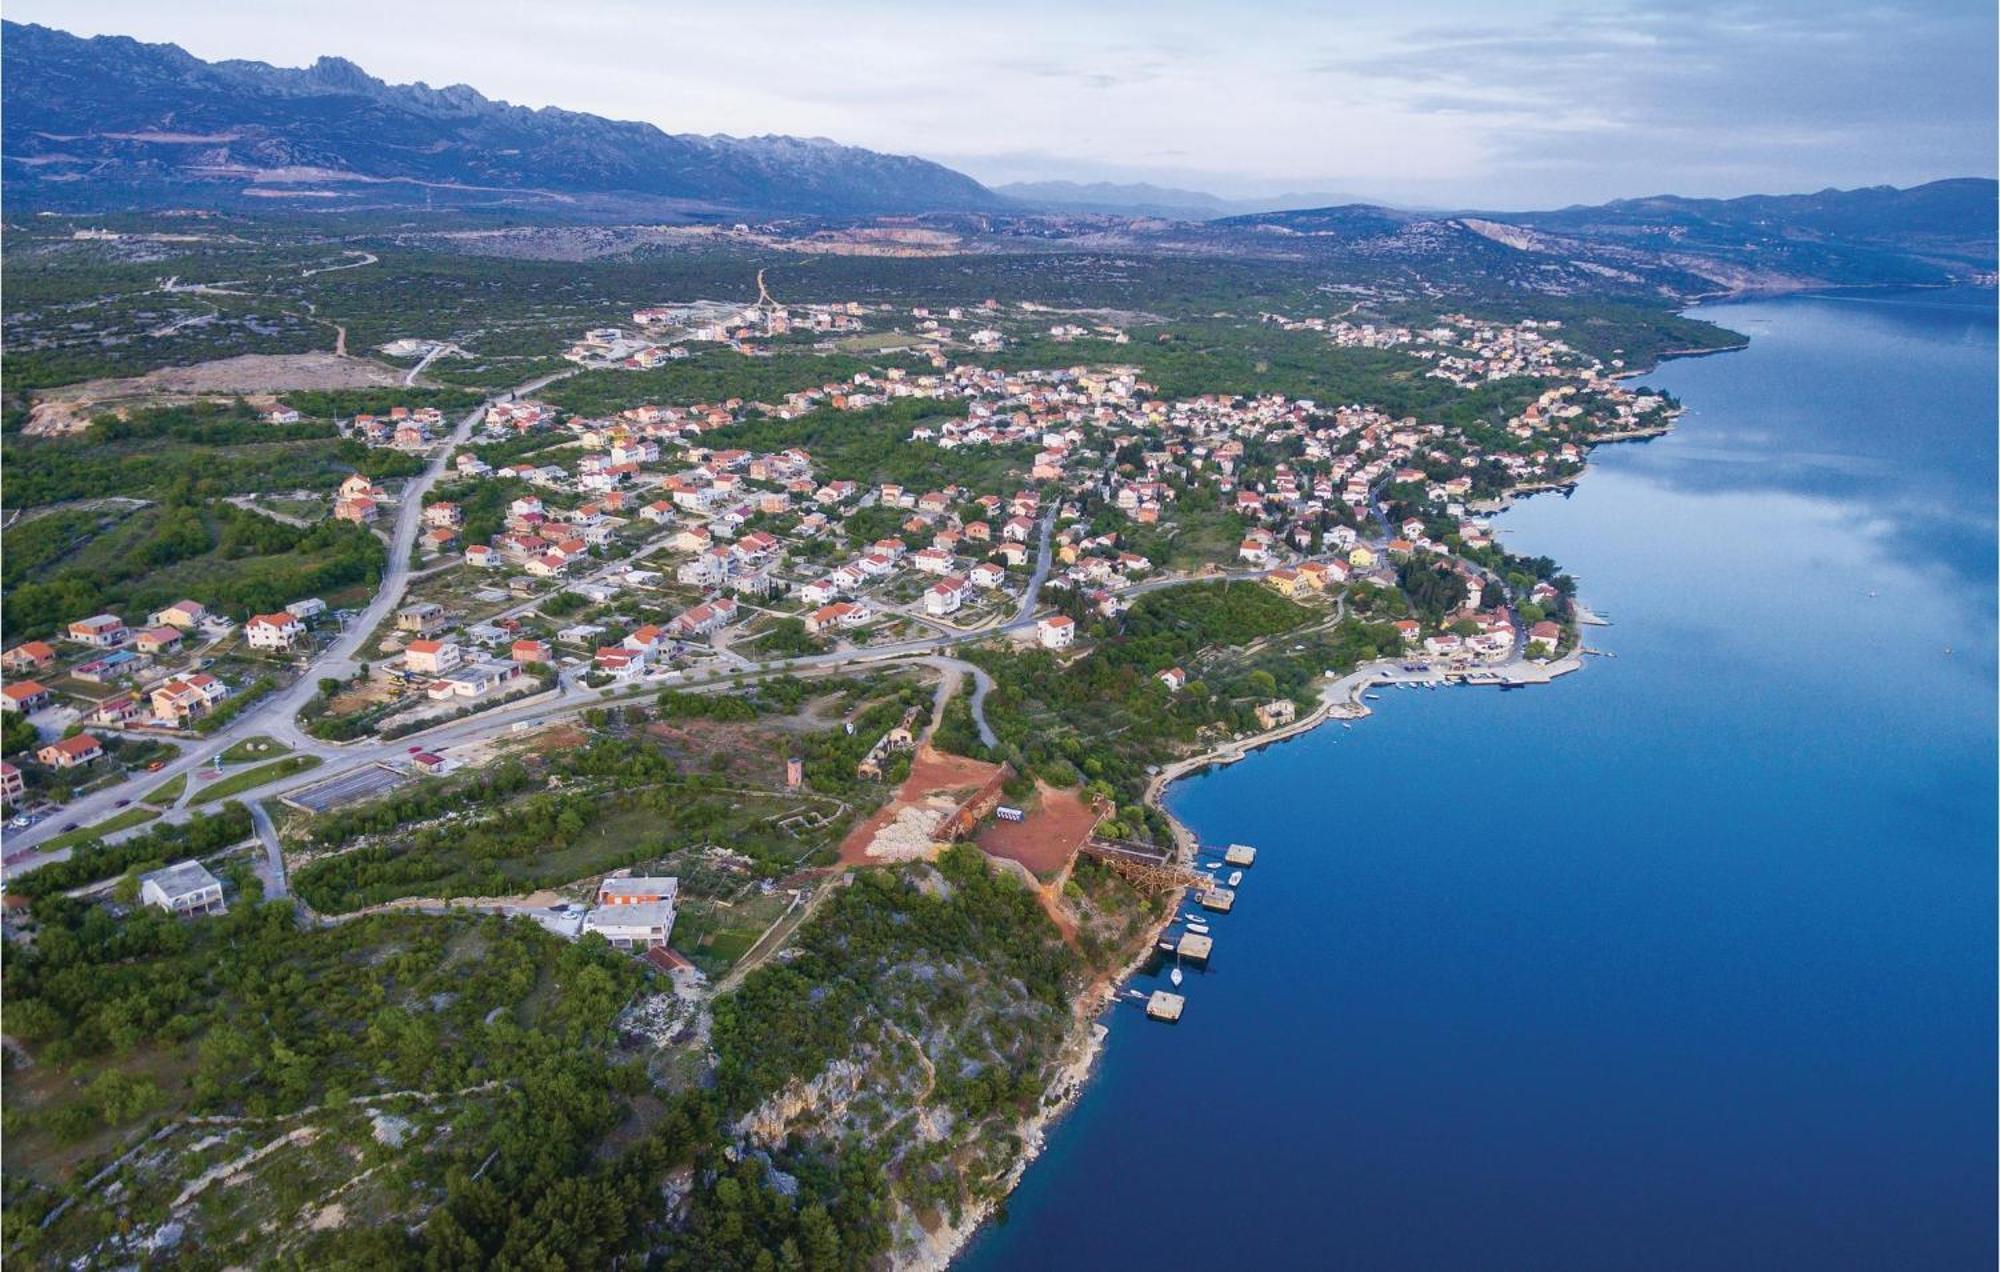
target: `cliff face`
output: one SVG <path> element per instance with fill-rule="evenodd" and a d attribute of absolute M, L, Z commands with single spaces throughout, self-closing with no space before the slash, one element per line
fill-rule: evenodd
<path fill-rule="evenodd" d="M 303 186 L 376 198 L 422 198 L 427 190 L 472 191 L 543 205 L 579 194 L 648 196 L 716 208 L 850 215 L 996 208 L 1005 202 L 970 178 L 923 159 L 882 154 L 817 138 L 673 135 L 649 125 L 550 108 L 537 110 L 492 100 L 467 86 L 389 85 L 342 58 L 323 58 L 301 70 L 243 61 L 208 63 L 173 45 L 148 45 L 123 37 L 79 38 L 47 27 L 2 23 L 5 166 L 11 197 L 143 207 L 203 193 L 273 192 Z"/>

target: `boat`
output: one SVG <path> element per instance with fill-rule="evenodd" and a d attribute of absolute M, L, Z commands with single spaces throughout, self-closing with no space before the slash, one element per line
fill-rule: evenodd
<path fill-rule="evenodd" d="M 1227 882 L 1229 886 L 1233 888 L 1241 885 L 1243 877 L 1243 871 L 1237 870 L 1229 874 Z"/>
<path fill-rule="evenodd" d="M 1178 987 L 1182 984 L 1184 978 L 1181 969 L 1177 966 L 1172 969 L 1169 978 L 1172 984 Z"/>
<path fill-rule="evenodd" d="M 1197 935 L 1207 935 L 1211 932 L 1208 925 L 1204 923 L 1194 922 L 1187 923 L 1187 931 L 1192 934 Z"/>

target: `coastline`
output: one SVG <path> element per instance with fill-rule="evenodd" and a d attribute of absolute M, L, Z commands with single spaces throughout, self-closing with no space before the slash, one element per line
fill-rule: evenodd
<path fill-rule="evenodd" d="M 1177 858 L 1191 865 L 1199 850 L 1198 836 L 1165 807 L 1166 790 L 1176 781 L 1217 766 L 1233 764 L 1260 750 L 1308 732 L 1334 719 L 1350 722 L 1373 714 L 1365 699 L 1369 690 L 1386 683 L 1494 684 L 1511 687 L 1546 683 L 1581 669 L 1587 650 L 1580 637 L 1576 648 L 1541 665 L 1515 655 L 1502 664 L 1466 670 L 1483 678 L 1474 682 L 1466 674 L 1434 673 L 1419 677 L 1389 675 L 1404 659 L 1384 658 L 1362 665 L 1324 686 L 1315 710 L 1287 725 L 1219 744 L 1203 752 L 1167 763 L 1150 777 L 1140 801 L 1165 816 L 1176 842 Z M 1078 1000 L 1072 1028 L 1060 1053 L 1067 1057 L 1038 1110 L 1016 1127 L 1024 1146 L 998 1198 L 970 1205 L 958 1221 L 933 1232 L 916 1258 L 896 1266 L 915 1272 L 945 1272 L 1011 1193 L 1046 1146 L 1048 1132 L 1080 1099 L 1110 1031 L 1098 1018 L 1144 964 L 1179 911 L 1178 903 L 1148 929 L 1148 938 L 1121 971 L 1093 983 Z M 1588 474 L 1587 456 L 1584 469 L 1566 481 L 1512 486 L 1493 502 L 1492 512 L 1503 511 L 1518 498 L 1570 488 Z M 1681 412 L 1677 409 L 1665 424 L 1592 437 L 1589 447 L 1664 436 L 1676 428 Z M 1633 378 L 1650 373 L 1668 359 L 1740 351 L 1750 344 L 1748 338 L 1724 348 L 1663 351 L 1649 367 L 1633 369 L 1617 378 Z M 1572 600 L 1578 627 L 1609 625 L 1583 602 Z"/>
<path fill-rule="evenodd" d="M 1065 1059 L 1037 1111 L 1016 1127 L 1023 1149 L 1007 1176 L 999 1200 L 982 1200 L 968 1207 L 958 1222 L 933 1232 L 913 1260 L 896 1265 L 912 1272 L 944 1272 L 1011 1193 L 1046 1146 L 1048 1133 L 1074 1106 L 1083 1093 L 1110 1031 L 1099 1018 L 1146 962 L 1180 910 L 1178 902 L 1147 929 L 1147 938 L 1122 968 L 1093 982 L 1077 1000 L 1073 1024 L 1060 1053 Z M 1309 714 L 1289 724 L 1221 744 L 1162 767 L 1149 781 L 1141 802 L 1166 816 L 1182 860 L 1193 862 L 1199 838 L 1164 806 L 1165 791 L 1173 782 L 1215 766 L 1232 764 L 1262 749 L 1304 734 L 1332 720 L 1353 721 L 1373 714 L 1364 697 L 1371 688 L 1390 683 L 1511 686 L 1546 683 L 1580 669 L 1585 649 L 1579 647 L 1542 665 L 1516 660 L 1470 672 L 1495 678 L 1475 681 L 1462 674 L 1412 677 L 1390 675 L 1402 659 L 1379 659 L 1354 669 L 1322 689 L 1319 705 Z M 1604 622 L 1578 603 L 1580 625 L 1600 625 Z"/>
<path fill-rule="evenodd" d="M 929 1234 L 920 1251 L 910 1262 L 894 1264 L 911 1272 L 945 1272 L 1016 1187 L 1046 1146 L 1049 1131 L 1078 1103 L 1111 1030 L 1099 1018 L 1116 999 L 1125 985 L 1152 956 L 1154 947 L 1178 909 L 1178 904 L 1148 930 L 1147 938 L 1123 967 L 1092 982 L 1074 1004 L 1072 1024 L 1058 1053 L 1063 1059 L 1036 1112 L 1015 1127 L 1022 1144 L 1021 1153 L 1009 1171 L 997 1198 L 981 1199 L 966 1208 L 959 1220 Z M 1173 822 L 1177 836 L 1184 831 L 1178 822 Z"/>

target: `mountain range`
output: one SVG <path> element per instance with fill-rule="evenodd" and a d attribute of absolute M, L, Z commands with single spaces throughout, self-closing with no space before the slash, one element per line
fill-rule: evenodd
<path fill-rule="evenodd" d="M 559 206 L 589 196 L 628 196 L 705 210 L 738 209 L 844 215 L 1002 208 L 1006 202 L 969 177 L 924 159 L 888 155 L 815 138 L 675 135 L 651 125 L 550 108 L 532 109 L 489 99 L 468 86 L 388 85 L 344 59 L 325 57 L 301 70 L 248 61 L 204 62 L 176 46 L 107 35 L 86 39 L 45 27 L 6 22 L 0 24 L 0 127 L 10 193 L 61 206 L 157 206 L 161 201 L 227 193 L 322 207 L 362 194 L 375 201 L 423 201 L 441 194 L 460 201 L 491 193 Z"/>
<path fill-rule="evenodd" d="M 1414 212 L 1320 194 L 1234 201 L 1201 192 L 1140 184 L 1033 182 L 990 188 L 941 164 L 811 138 L 699 136 L 554 108 L 533 109 L 492 100 L 468 86 L 389 85 L 344 59 L 325 57 L 300 70 L 247 61 L 206 62 L 175 46 L 0 21 L 0 149 L 10 206 L 90 212 L 203 204 L 322 210 L 431 203 L 564 218 L 806 217 L 834 221 L 921 215 L 1020 245 L 1149 243 L 1166 250 L 1392 258 L 1444 268 L 1554 271 L 1677 290 L 1693 279 L 1727 288 L 1956 280 L 1994 271 L 1996 182 L 1961 178 L 1917 186 L 1721 199 L 1660 196 L 1542 212 Z"/>

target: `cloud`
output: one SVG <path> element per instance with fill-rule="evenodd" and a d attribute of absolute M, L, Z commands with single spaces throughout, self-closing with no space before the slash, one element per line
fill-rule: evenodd
<path fill-rule="evenodd" d="M 1032 0 L 997 7 L 893 1 L 746 0 L 727 6 L 633 0 L 348 0 L 337 22 L 317 0 L 211 0 L 200 6 L 160 6 L 148 0 L 12 0 L 10 17 L 179 43 L 202 57 L 249 57 L 296 65 L 338 53 L 393 81 L 468 82 L 490 96 L 645 120 L 674 131 L 813 135 L 956 163 L 981 176 L 1156 180 L 1242 196 L 1305 188 L 1359 189 L 1414 202 L 1514 208 L 1663 191 L 1727 195 L 1993 172 L 1995 19 L 1991 6 L 1959 0 L 1927 7 L 1910 0 L 1611 0 L 1433 0 L 1393 7 L 1371 0 L 1107 0 L 1084 7 Z"/>
<path fill-rule="evenodd" d="M 1832 2 L 1812 5 L 1736 4 L 1574 11 L 1501 27 L 1413 29 L 1386 52 L 1364 57 L 1323 57 L 1311 65 L 1312 74 L 1368 81 L 1412 113 L 1462 117 L 1485 132 L 1489 188 L 1504 189 L 1563 173 L 1565 185 L 1608 184 L 1624 192 L 1730 193 L 1897 181 L 1994 170 L 1994 23 L 1992 10 L 1959 4 L 1934 11 Z"/>

